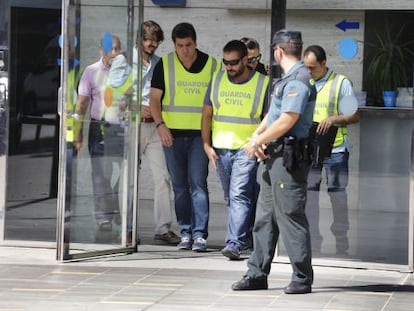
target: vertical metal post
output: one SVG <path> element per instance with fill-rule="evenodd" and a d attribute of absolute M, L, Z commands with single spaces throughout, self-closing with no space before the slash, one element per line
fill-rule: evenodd
<path fill-rule="evenodd" d="M 126 51 L 128 61 L 131 65 L 132 63 L 132 57 L 133 53 L 132 53 L 134 46 L 134 41 L 133 37 L 134 31 L 134 1 L 136 0 L 128 0 L 127 15 L 127 53 Z"/>
<path fill-rule="evenodd" d="M 68 104 L 69 93 L 73 91 L 73 85 L 69 85 L 69 72 L 74 70 L 74 76 L 79 75 L 79 66 L 76 62 L 80 54 L 80 43 L 75 39 L 80 37 L 80 4 L 81 0 L 62 0 L 62 11 L 61 18 L 62 22 L 61 33 L 62 42 L 61 51 L 61 82 L 58 101 L 58 119 L 60 122 L 56 125 L 60 127 L 56 131 L 61 133 L 58 138 L 59 148 L 58 182 L 57 205 L 57 228 L 56 232 L 57 252 L 56 259 L 61 261 L 69 259 L 70 237 L 70 226 L 69 226 L 72 204 L 72 186 L 75 182 L 76 174 L 73 173 L 74 169 L 74 163 L 73 159 L 74 155 L 73 142 L 66 139 L 67 127 L 67 120 L 74 117 L 74 107 L 75 103 Z"/>
<path fill-rule="evenodd" d="M 281 29 L 284 29 L 286 25 L 286 0 L 272 0 L 271 23 L 271 35 L 270 42 L 272 39 L 272 37 L 275 32 Z M 279 66 L 275 64 L 273 57 L 274 53 L 272 48 L 270 47 L 271 51 L 270 52 L 270 60 L 269 64 L 271 64 L 271 68 L 270 72 L 271 82 L 275 78 L 279 78 L 281 74 L 281 71 Z"/>
<path fill-rule="evenodd" d="M 273 34 L 277 31 L 285 28 L 286 20 L 286 0 L 272 0 L 271 21 L 271 32 L 270 43 L 272 40 Z M 269 75 L 270 75 L 271 87 L 269 87 L 269 92 L 268 97 L 269 105 L 270 107 L 271 96 L 270 96 L 273 90 L 273 83 L 276 79 L 281 77 L 281 71 L 280 66 L 275 63 L 273 47 L 270 45 L 270 59 L 269 63 L 271 67 Z M 278 243 L 276 250 L 275 256 L 278 256 L 279 250 L 279 245 Z"/>
<path fill-rule="evenodd" d="M 6 191 L 7 173 L 7 144 L 9 135 L 8 131 L 9 117 L 9 112 L 8 91 L 10 83 L 9 80 L 9 52 L 8 54 L 9 46 L 9 22 L 10 6 L 8 0 L 0 1 L 0 171 L 2 172 L 0 175 L 0 243 L 4 240 L 5 220 Z"/>
<path fill-rule="evenodd" d="M 60 261 L 64 260 L 68 252 L 69 245 L 68 240 L 68 230 L 65 231 L 65 226 L 64 226 L 66 210 L 65 211 L 67 193 L 66 192 L 66 139 L 59 139 L 59 149 L 58 184 L 59 186 L 57 196 L 57 219 L 56 240 L 57 246 L 56 259 Z M 62 13 L 61 18 L 62 22 L 61 33 L 62 42 L 61 49 L 61 69 L 60 73 L 61 79 L 61 84 L 59 88 L 58 105 L 58 114 L 60 122 L 58 125 L 66 135 L 65 118 L 63 115 L 65 109 L 64 101 L 67 97 L 67 85 L 66 80 L 68 69 L 68 50 L 69 52 L 68 41 L 69 34 L 68 29 L 70 0 L 62 0 Z"/>
<path fill-rule="evenodd" d="M 281 29 L 285 28 L 286 22 L 286 0 L 272 0 L 272 4 L 271 23 L 271 32 L 272 34 L 277 31 Z"/>
<path fill-rule="evenodd" d="M 409 223 L 408 221 L 409 228 L 408 235 L 409 233 L 408 240 L 408 268 L 410 272 L 414 272 L 414 125 L 411 121 L 412 126 L 411 135 L 411 158 L 409 188 Z M 411 119 L 414 120 L 414 98 L 412 97 L 411 101 L 411 105 L 413 109 L 411 115 Z M 414 75 L 413 80 L 414 82 Z M 413 87 L 414 89 L 414 84 Z"/>
<path fill-rule="evenodd" d="M 142 33 L 141 26 L 143 22 L 144 10 L 144 0 L 138 0 L 137 29 L 137 48 L 138 56 L 136 72 L 136 79 L 135 83 L 137 83 L 136 88 L 137 92 L 136 97 L 137 102 L 133 104 L 135 104 L 137 108 L 136 115 L 135 114 L 136 119 L 135 134 L 136 139 L 134 143 L 134 151 L 136 160 L 133 169 L 134 174 L 133 178 L 134 180 L 133 203 L 133 210 L 132 215 L 128 215 L 133 218 L 133 244 L 136 245 L 136 241 L 138 229 L 138 223 L 140 207 L 139 197 L 139 167 L 140 159 L 139 161 L 140 151 L 140 108 L 142 92 L 142 37 Z"/>

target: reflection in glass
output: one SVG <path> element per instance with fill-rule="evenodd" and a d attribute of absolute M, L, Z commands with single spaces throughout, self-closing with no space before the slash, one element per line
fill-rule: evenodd
<path fill-rule="evenodd" d="M 58 86 L 60 82 L 59 68 L 57 61 L 60 52 L 56 39 L 60 31 L 59 19 L 61 14 L 60 9 L 44 9 L 12 6 L 11 9 L 10 26 L 11 31 L 10 35 L 9 100 L 8 157 L 6 206 L 4 239 L 43 241 L 55 241 L 56 215 L 58 142 L 59 136 L 59 120 L 57 114 L 57 104 Z"/>

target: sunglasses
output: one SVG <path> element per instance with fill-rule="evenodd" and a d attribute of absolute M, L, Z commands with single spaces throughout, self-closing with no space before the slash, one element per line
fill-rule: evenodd
<path fill-rule="evenodd" d="M 222 60 L 224 65 L 226 66 L 229 65 L 234 66 L 238 64 L 239 64 L 239 63 L 241 59 L 239 58 L 240 59 L 227 60 L 223 58 Z"/>
<path fill-rule="evenodd" d="M 248 63 L 250 63 L 259 62 L 261 58 L 261 54 L 257 55 L 259 56 L 248 58 Z"/>

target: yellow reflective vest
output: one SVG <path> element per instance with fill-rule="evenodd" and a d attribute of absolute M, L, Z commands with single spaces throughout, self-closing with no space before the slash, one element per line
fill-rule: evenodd
<path fill-rule="evenodd" d="M 245 83 L 240 84 L 232 83 L 229 79 L 226 71 L 221 71 L 213 76 L 211 87 L 210 97 L 213 107 L 212 134 L 212 144 L 215 148 L 228 149 L 240 149 L 248 140 L 261 122 L 261 117 L 263 109 L 263 105 L 269 81 L 268 77 L 257 72 L 254 73 L 250 80 Z"/>
<path fill-rule="evenodd" d="M 73 115 L 75 111 L 75 109 L 77 98 L 77 92 L 76 88 L 78 80 L 78 68 L 73 68 L 69 70 L 67 80 L 67 88 L 66 109 L 67 113 L 66 114 L 66 142 L 73 142 L 75 133 L 74 123 L 74 119 Z"/>
<path fill-rule="evenodd" d="M 208 60 L 201 72 L 197 73 L 191 73 L 186 70 L 179 60 L 175 52 L 162 56 L 164 72 L 165 88 L 164 96 L 162 102 L 162 117 L 167 127 L 171 129 L 201 130 L 201 120 L 203 103 L 208 86 L 213 73 L 220 69 L 220 65 L 218 64 L 217 60 L 209 56 Z"/>
<path fill-rule="evenodd" d="M 332 72 L 327 81 L 320 91 L 318 92 L 314 112 L 313 121 L 319 122 L 333 115 L 338 115 L 338 107 L 339 97 L 341 85 L 346 76 L 337 74 L 334 72 Z M 340 146 L 344 141 L 344 136 L 347 135 L 347 131 L 346 127 L 340 127 L 335 138 L 334 147 Z"/>
<path fill-rule="evenodd" d="M 133 80 L 133 72 L 131 67 L 127 64 L 125 58 L 125 64 L 118 65 L 122 71 L 122 76 L 119 76 L 119 74 L 111 80 L 111 69 L 108 76 L 106 80 L 106 86 L 104 92 L 104 102 L 105 104 L 104 119 L 110 123 L 117 124 L 120 122 L 120 117 L 125 118 L 125 112 L 127 109 L 127 101 L 125 95 L 129 95 L 132 94 Z"/>

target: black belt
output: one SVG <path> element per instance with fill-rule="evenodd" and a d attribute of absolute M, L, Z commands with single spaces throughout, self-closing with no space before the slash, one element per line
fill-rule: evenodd
<path fill-rule="evenodd" d="M 283 138 L 272 142 L 267 145 L 265 151 L 264 149 L 265 154 L 270 156 L 271 157 L 281 156 L 283 154 L 284 146 L 284 138 Z M 310 152 L 310 143 L 308 138 L 304 138 L 306 139 L 302 139 L 297 142 L 297 150 L 299 157 L 300 155 L 300 160 L 309 160 Z"/>
<path fill-rule="evenodd" d="M 111 123 L 107 121 L 104 119 L 99 120 L 94 118 L 91 118 L 91 123 L 96 123 L 94 124 L 98 123 L 104 126 L 105 127 L 117 126 L 121 126 L 121 124 L 117 123 Z"/>

